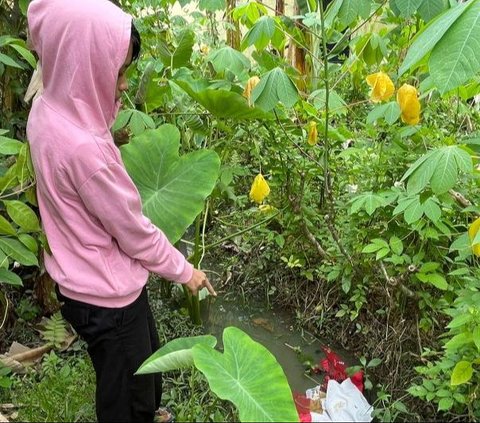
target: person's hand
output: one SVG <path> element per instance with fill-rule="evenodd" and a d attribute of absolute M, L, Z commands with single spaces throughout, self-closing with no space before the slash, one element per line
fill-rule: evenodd
<path fill-rule="evenodd" d="M 197 269 L 193 269 L 193 274 L 190 280 L 185 284 L 190 291 L 191 291 L 193 295 L 197 295 L 199 290 L 203 288 L 207 288 L 208 292 L 213 296 L 217 296 L 217 294 L 210 283 L 207 277 L 203 271 Z"/>

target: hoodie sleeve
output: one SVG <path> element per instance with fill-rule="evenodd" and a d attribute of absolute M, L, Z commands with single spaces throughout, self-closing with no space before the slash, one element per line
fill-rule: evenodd
<path fill-rule="evenodd" d="M 105 228 L 116 240 L 122 250 L 132 258 L 140 261 L 145 268 L 175 282 L 186 283 L 192 278 L 193 267 L 184 257 L 169 241 L 162 231 L 154 225 L 142 212 L 142 206 L 139 193 L 126 171 L 120 164 L 111 163 L 102 167 L 93 174 L 80 186 L 78 192 L 88 211 L 97 218 Z"/>

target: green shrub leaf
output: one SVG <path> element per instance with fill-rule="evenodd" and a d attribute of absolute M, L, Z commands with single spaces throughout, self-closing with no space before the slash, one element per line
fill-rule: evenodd
<path fill-rule="evenodd" d="M 459 361 L 455 366 L 452 373 L 451 378 L 451 386 L 455 386 L 463 384 L 467 382 L 472 378 L 473 374 L 473 370 L 472 363 L 468 361 Z"/>
<path fill-rule="evenodd" d="M 0 268 L 0 284 L 4 283 L 17 286 L 22 286 L 23 284 L 22 279 L 16 274 L 6 269 L 2 268 Z"/>
<path fill-rule="evenodd" d="M 27 204 L 17 200 L 13 200 L 9 201 L 4 200 L 7 212 L 11 219 L 26 232 L 37 232 L 41 230 L 40 225 L 38 218 L 36 214 Z"/>

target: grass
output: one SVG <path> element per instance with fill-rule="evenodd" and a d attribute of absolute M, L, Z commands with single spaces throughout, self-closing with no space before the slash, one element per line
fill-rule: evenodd
<path fill-rule="evenodd" d="M 30 422 L 63 422 L 96 421 L 95 408 L 95 374 L 84 342 L 78 340 L 69 351 L 61 353 L 53 351 L 43 357 L 42 362 L 28 370 L 26 374 L 10 376 L 13 382 L 11 387 L 7 389 L 0 388 L 0 403 L 12 403 L 18 408 L 17 421 Z M 195 370 L 185 370 L 164 374 L 162 405 L 167 406 L 173 411 L 178 421 L 236 421 L 234 407 L 229 403 L 220 400 L 210 391 L 206 380 L 201 373 Z M 155 277 L 149 285 L 151 307 L 157 324 L 161 345 L 177 337 L 184 337 L 203 334 L 203 328 L 193 325 L 188 317 L 174 300 L 162 298 L 161 284 Z"/>
<path fill-rule="evenodd" d="M 24 375 L 18 375 L 13 378 L 13 384 L 8 395 L 2 395 L 2 400 L 6 399 L 18 407 L 18 421 L 43 422 L 57 421 L 62 422 L 95 421 L 95 374 L 88 355 L 83 350 L 73 354 L 69 353 L 63 354 L 52 352 L 44 356 L 41 365 L 31 369 Z"/>

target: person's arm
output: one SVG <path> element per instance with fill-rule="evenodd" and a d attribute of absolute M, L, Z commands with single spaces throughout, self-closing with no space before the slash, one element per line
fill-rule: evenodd
<path fill-rule="evenodd" d="M 145 268 L 175 282 L 184 283 L 195 294 L 201 287 L 207 287 L 212 295 L 216 295 L 207 278 L 203 272 L 194 268 L 170 242 L 161 230 L 151 223 L 149 219 L 143 215 L 141 201 L 138 191 L 124 168 L 120 164 L 112 163 L 103 166 L 87 179 L 78 189 L 80 195 L 86 207 L 92 215 L 96 217 L 117 242 L 122 250 L 132 258 L 140 261 Z"/>

